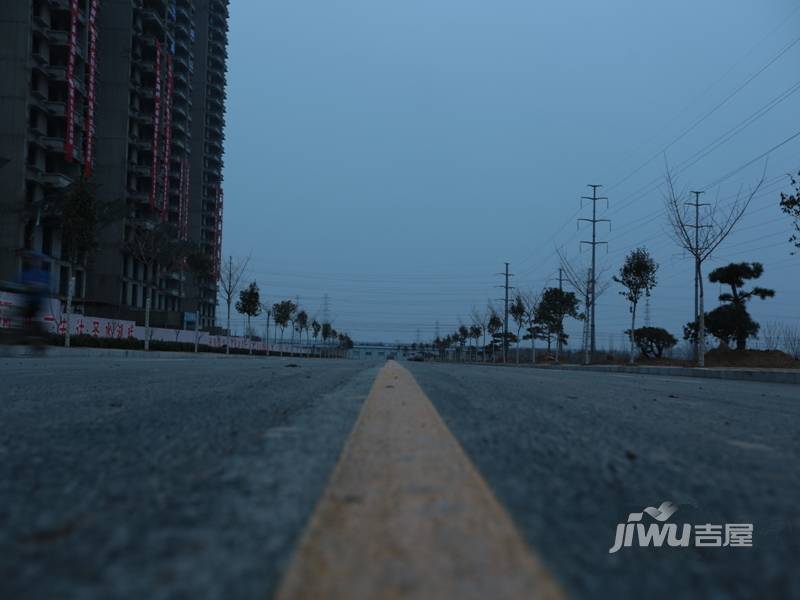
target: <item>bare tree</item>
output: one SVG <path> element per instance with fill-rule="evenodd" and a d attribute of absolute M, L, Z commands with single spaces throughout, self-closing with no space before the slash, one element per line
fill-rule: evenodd
<path fill-rule="evenodd" d="M 782 334 L 782 344 L 784 351 L 791 355 L 796 359 L 800 360 L 800 327 L 795 326 L 785 325 Z"/>
<path fill-rule="evenodd" d="M 486 363 L 486 336 L 489 319 L 491 315 L 491 312 L 489 308 L 482 310 L 475 308 L 473 308 L 470 314 L 470 318 L 474 326 L 480 328 L 481 334 L 483 339 L 482 354 L 482 361 Z"/>
<path fill-rule="evenodd" d="M 185 255 L 185 249 L 178 239 L 177 231 L 173 225 L 142 219 L 134 223 L 123 249 L 144 268 L 143 282 L 144 294 L 145 298 L 150 297 L 152 290 L 160 289 L 158 271 L 171 269 L 179 265 Z"/>
<path fill-rule="evenodd" d="M 538 306 L 541 300 L 541 292 L 535 292 L 531 291 L 522 295 L 522 299 L 525 307 L 525 318 L 531 342 L 532 365 L 536 363 L 536 350 L 535 343 L 538 333 L 538 329 L 536 319 Z"/>
<path fill-rule="evenodd" d="M 227 331 L 226 354 L 229 354 L 230 348 L 231 314 L 231 308 L 235 296 L 250 259 L 249 255 L 246 259 L 234 261 L 233 257 L 229 257 L 228 263 L 222 265 L 220 276 L 220 290 L 227 306 Z"/>
<path fill-rule="evenodd" d="M 705 211 L 705 224 L 693 223 L 686 210 L 686 191 L 677 191 L 676 182 L 669 169 L 666 170 L 666 184 L 665 207 L 670 226 L 670 232 L 676 243 L 694 257 L 698 292 L 698 308 L 696 319 L 698 323 L 697 348 L 697 365 L 702 368 L 705 363 L 705 331 L 704 290 L 702 272 L 702 265 L 728 236 L 744 215 L 753 197 L 764 182 L 766 170 L 766 163 L 764 172 L 755 186 L 747 194 L 740 189 L 732 203 L 723 206 L 718 199 Z"/>
<path fill-rule="evenodd" d="M 516 363 L 519 364 L 520 360 L 520 334 L 523 327 L 526 323 L 527 311 L 524 299 L 521 293 L 517 293 L 509 309 L 509 313 L 512 317 L 517 329 L 516 338 Z"/>

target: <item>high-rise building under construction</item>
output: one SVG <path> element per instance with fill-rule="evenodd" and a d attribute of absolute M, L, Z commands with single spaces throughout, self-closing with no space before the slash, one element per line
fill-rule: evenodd
<path fill-rule="evenodd" d="M 51 272 L 52 292 L 63 297 L 67 292 L 68 259 L 60 238 L 58 223 L 41 218 L 46 199 L 75 183 L 82 176 L 92 184 L 98 199 L 126 206 L 120 216 L 99 227 L 97 250 L 74 269 L 76 302 L 91 314 L 141 320 L 149 298 L 152 324 L 179 327 L 197 310 L 203 327 L 215 324 L 216 277 L 204 278 L 198 290 L 187 275 L 185 265 L 141 260 L 130 244 L 136 229 L 166 224 L 175 237 L 197 244 L 218 270 L 222 238 L 222 182 L 228 18 L 228 0 L 15 0 L 0 14 L 0 165 L 3 214 L 0 229 L 0 279 L 13 279 L 18 275 L 24 250 L 40 253 Z"/>

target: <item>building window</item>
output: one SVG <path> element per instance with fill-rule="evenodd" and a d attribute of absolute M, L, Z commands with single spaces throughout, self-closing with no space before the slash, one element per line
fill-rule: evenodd
<path fill-rule="evenodd" d="M 52 256 L 53 238 L 53 234 L 51 226 L 44 226 L 42 232 L 42 253 L 49 256 Z"/>
<path fill-rule="evenodd" d="M 76 270 L 74 273 L 75 279 L 75 298 L 82 298 L 83 294 L 84 272 L 80 270 Z"/>
<path fill-rule="evenodd" d="M 61 266 L 59 273 L 59 295 L 63 296 L 67 296 L 68 290 L 68 281 L 69 277 L 68 273 L 69 269 L 65 266 Z"/>
<path fill-rule="evenodd" d="M 23 243 L 25 249 L 29 250 L 33 250 L 33 235 L 34 229 L 32 221 L 26 221 L 23 236 L 24 236 Z"/>

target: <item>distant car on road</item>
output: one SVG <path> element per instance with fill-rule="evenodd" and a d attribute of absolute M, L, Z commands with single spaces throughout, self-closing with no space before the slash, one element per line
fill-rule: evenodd
<path fill-rule="evenodd" d="M 425 359 L 424 355 L 420 353 L 412 352 L 408 354 L 407 353 L 406 358 L 407 360 L 417 362 L 423 362 Z"/>

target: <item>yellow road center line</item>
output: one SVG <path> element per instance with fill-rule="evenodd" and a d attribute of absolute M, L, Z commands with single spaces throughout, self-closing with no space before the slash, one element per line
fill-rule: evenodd
<path fill-rule="evenodd" d="M 276 594 L 277 600 L 368 599 L 422 598 L 445 599 L 565 598 L 565 594 L 522 538 L 510 519 L 411 374 L 392 360 L 379 372 L 328 484 L 303 535 L 288 570 Z"/>

